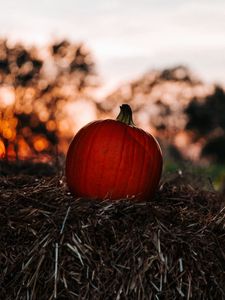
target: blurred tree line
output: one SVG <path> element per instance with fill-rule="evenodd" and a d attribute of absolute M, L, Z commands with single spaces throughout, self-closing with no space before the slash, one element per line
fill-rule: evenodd
<path fill-rule="evenodd" d="M 35 158 L 48 160 L 60 153 L 65 153 L 78 121 L 82 119 L 84 123 L 89 107 L 91 119 L 109 117 L 114 117 L 118 112 L 118 108 L 121 103 L 129 103 L 135 112 L 136 121 L 137 125 L 149 130 L 159 138 L 164 148 L 165 157 L 172 156 L 178 159 L 189 159 L 196 162 L 205 160 L 225 164 L 225 92 L 221 86 L 206 84 L 193 75 L 187 67 L 179 66 L 162 70 L 151 70 L 136 80 L 123 85 L 105 98 L 102 102 L 96 101 L 92 91 L 98 87 L 98 78 L 93 57 L 84 44 L 78 44 L 65 40 L 53 43 L 44 48 L 28 47 L 22 44 L 12 44 L 5 40 L 0 40 L 0 157 L 4 146 L 7 159 L 18 159 Z"/>
<path fill-rule="evenodd" d="M 188 117 L 188 121 L 186 125 L 186 130 L 191 130 L 195 132 L 195 138 L 199 139 L 203 137 L 207 140 L 202 149 L 201 154 L 203 157 L 207 157 L 212 160 L 216 162 L 224 164 L 225 162 L 225 97 L 225 93 L 223 88 L 219 86 L 215 86 L 213 93 L 205 97 L 203 102 L 197 101 L 199 100 L 194 97 L 188 106 L 185 111 Z"/>
<path fill-rule="evenodd" d="M 136 120 L 142 127 L 149 128 L 161 141 L 164 146 L 164 152 L 170 157 L 171 155 L 177 159 L 189 159 L 196 162 L 203 161 L 209 161 L 215 163 L 225 163 L 225 92 L 223 87 L 211 84 L 206 84 L 193 75 L 191 71 L 185 66 L 177 66 L 172 68 L 163 70 L 155 70 L 148 72 L 135 81 L 125 84 L 108 96 L 106 100 L 101 105 L 103 110 L 107 112 L 114 111 L 119 104 L 124 102 L 129 103 L 137 114 Z"/>
<path fill-rule="evenodd" d="M 89 51 L 83 44 L 73 44 L 66 40 L 51 44 L 45 49 L 41 50 L 35 47 L 28 48 L 21 44 L 12 45 L 6 40 L 0 40 L 0 140 L 4 145 L 6 153 L 6 158 L 33 158 L 42 156 L 48 159 L 58 151 L 64 151 L 71 136 L 71 125 L 66 113 L 66 105 L 71 102 L 84 96 L 88 99 L 89 88 L 94 88 L 97 84 L 94 61 Z"/>

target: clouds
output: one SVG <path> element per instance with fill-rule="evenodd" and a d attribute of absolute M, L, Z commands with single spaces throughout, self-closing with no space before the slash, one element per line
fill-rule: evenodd
<path fill-rule="evenodd" d="M 138 74 L 152 67 L 167 66 L 177 62 L 187 64 L 194 68 L 199 74 L 209 80 L 225 80 L 224 68 L 225 64 L 225 1 L 217 0 L 213 1 L 209 0 L 190 1 L 180 0 L 167 1 L 163 0 L 142 0 L 138 1 L 132 0 L 98 0 L 92 1 L 82 0 L 47 0 L 35 1 L 23 0 L 17 1 L 9 0 L 1 3 L 0 18 L 0 34 L 8 35 L 29 41 L 42 43 L 47 41 L 52 37 L 68 37 L 74 40 L 83 40 L 88 43 L 97 59 L 102 75 L 109 80 L 117 80 L 118 74 L 125 79 L 134 78 Z"/>

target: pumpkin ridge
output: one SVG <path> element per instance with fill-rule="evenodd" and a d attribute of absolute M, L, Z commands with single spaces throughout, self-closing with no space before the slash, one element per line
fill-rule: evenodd
<path fill-rule="evenodd" d="M 155 155 L 157 155 L 157 153 L 156 149 L 160 149 L 159 145 L 156 139 L 150 134 L 138 128 L 135 128 L 142 133 L 144 133 L 141 135 L 143 143 L 137 138 L 136 133 L 129 130 L 129 136 L 134 142 L 137 148 L 141 147 L 143 149 L 144 155 L 145 156 L 141 157 L 140 164 L 142 165 L 140 169 L 140 173 L 138 174 L 137 175 L 137 179 L 138 185 L 136 186 L 144 185 L 145 178 L 143 178 L 142 173 L 142 171 L 144 168 L 146 157 L 147 156 L 150 161 L 150 165 L 152 165 L 151 169 L 149 173 L 150 178 L 149 179 L 150 183 L 153 180 L 155 183 L 156 179 L 158 176 L 154 179 L 153 179 L 154 171 L 156 168 L 157 163 L 157 159 L 155 159 Z M 152 190 L 148 187 L 142 192 L 144 192 L 144 195 L 148 190 Z M 154 140 L 156 143 L 152 145 L 150 140 Z M 151 147 L 148 147 L 149 143 Z"/>
<path fill-rule="evenodd" d="M 134 172 L 134 168 L 135 170 L 134 165 L 132 162 L 132 165 L 131 173 L 127 181 L 125 189 L 126 191 L 128 187 L 129 187 L 131 179 L 135 175 Z M 131 162 L 133 159 L 134 158 L 135 158 L 136 147 L 133 145 L 133 141 L 132 139 L 131 149 L 132 147 L 131 158 Z M 128 196 L 132 196 L 134 195 L 130 195 Z"/>
<path fill-rule="evenodd" d="M 151 182 L 156 180 L 153 178 L 154 174 L 155 166 L 156 166 L 155 164 L 156 160 L 154 156 L 155 156 L 155 145 L 154 143 L 154 147 L 153 151 L 154 149 L 153 154 L 152 152 L 150 156 L 149 154 L 150 165 L 151 163 L 151 169 L 149 171 L 149 181 Z M 147 186 L 145 193 L 146 192 L 148 194 L 152 192 L 151 189 L 152 191 L 151 185 Z M 147 144 L 149 141 L 149 140 L 148 136 L 146 136 L 147 140 Z"/>
<path fill-rule="evenodd" d="M 156 190 L 158 186 L 157 183 L 159 183 L 162 171 L 163 163 L 163 159 L 161 155 L 160 165 L 159 172 L 157 174 L 157 178 L 155 175 L 155 179 L 154 182 L 156 187 L 155 190 Z M 155 169 L 159 169 L 157 167 L 158 164 L 156 158 L 154 161 L 154 164 L 155 162 L 154 167 Z M 157 151 L 159 148 L 159 150 L 161 154 L 161 149 L 158 143 L 157 144 Z M 155 151 L 156 152 L 155 155 L 159 155 L 159 153 Z"/>
<path fill-rule="evenodd" d="M 123 160 L 125 145 L 124 139 L 125 141 L 127 134 L 128 129 L 127 131 L 127 127 L 128 126 L 124 127 L 124 132 L 122 142 L 122 147 L 119 161 L 119 165 L 117 167 L 117 171 L 119 172 L 121 165 L 121 163 Z M 112 186 L 116 189 L 114 190 L 117 190 L 117 188 L 119 181 L 119 176 L 116 176 L 115 179 L 115 184 Z M 121 193 L 121 190 L 120 191 Z"/>
<path fill-rule="evenodd" d="M 140 169 L 141 175 L 140 173 L 139 182 L 139 186 L 144 186 L 145 177 L 142 174 L 143 171 L 145 167 L 146 158 L 146 154 L 149 154 L 149 150 L 147 146 L 147 141 L 148 137 L 146 135 L 142 135 L 144 141 L 144 145 L 142 147 L 144 150 L 144 154 L 142 160 L 142 167 Z M 140 141 L 138 141 L 137 145 L 140 146 Z M 143 194 L 147 193 L 145 192 L 147 191 L 143 190 Z M 147 149 L 148 151 L 145 150 Z M 137 142 L 137 139 L 136 140 Z"/>
<path fill-rule="evenodd" d="M 150 174 L 151 181 L 155 183 L 157 183 L 161 174 L 162 170 L 162 160 L 160 166 L 160 170 L 159 172 L 155 172 L 158 168 L 157 169 L 158 161 L 159 157 L 157 156 L 159 155 L 158 148 L 160 149 L 158 143 L 156 143 L 154 149 L 153 154 L 151 158 L 152 170 Z M 156 184 L 155 184 L 151 186 L 151 188 L 148 188 L 148 192 L 151 194 L 153 194 L 155 191 L 157 187 L 154 186 L 156 186 Z M 156 188 L 152 188 L 152 186 L 153 186 Z"/>
<path fill-rule="evenodd" d="M 108 158 L 106 155 L 103 155 L 102 164 L 103 165 L 99 166 L 99 169 L 102 170 L 101 175 L 99 179 L 99 183 L 97 192 L 100 196 L 102 189 L 102 185 L 103 181 L 102 179 L 104 178 L 105 168 L 105 163 Z M 110 124 L 110 122 L 108 122 L 112 120 L 104 120 L 107 122 L 102 121 L 101 125 L 99 129 L 103 129 L 104 131 L 105 124 Z M 99 130 L 98 130 L 98 135 L 102 136 L 101 135 L 101 131 Z M 110 143 L 108 143 L 107 147 L 110 147 Z M 107 137 L 111 136 L 109 133 Z M 112 128 L 112 131 L 114 131 L 114 128 Z M 107 197 L 107 195 L 104 195 L 104 197 Z M 111 128 L 110 126 L 109 128 Z"/>
<path fill-rule="evenodd" d="M 146 142 L 143 143 L 140 142 L 140 138 L 139 140 L 136 135 L 137 134 L 131 133 L 131 130 L 129 133 L 131 138 L 133 138 L 139 145 L 140 146 L 143 148 L 144 148 L 145 152 L 147 152 L 151 158 L 152 154 L 152 153 Z M 139 131 L 144 134 L 142 134 L 142 136 L 144 135 L 145 137 L 154 141 L 155 142 L 154 146 L 155 148 L 157 144 L 157 147 L 160 151 L 161 152 L 158 141 L 150 134 L 146 132 L 139 128 L 135 127 L 135 128 L 133 126 L 133 129 L 135 129 Z M 146 141 L 146 139 L 144 140 Z"/>
<path fill-rule="evenodd" d="M 83 139 L 86 134 L 84 128 L 83 128 L 77 132 L 76 139 L 73 140 L 68 150 L 66 162 L 66 172 L 68 172 L 69 173 L 67 177 L 67 181 L 69 186 L 71 186 L 71 179 L 73 178 L 74 164 L 76 164 L 77 157 L 76 156 L 78 155 L 73 155 L 74 144 L 77 144 L 81 139 L 82 137 Z M 75 150 L 75 154 L 79 153 L 79 149 L 74 148 L 77 150 Z M 72 169 L 71 167 L 72 165 Z"/>
<path fill-rule="evenodd" d="M 82 189 L 86 190 L 88 194 L 89 186 L 89 180 L 87 180 L 87 174 L 89 174 L 89 170 L 88 165 L 89 163 L 88 158 L 90 157 L 90 153 L 92 148 L 93 141 L 94 141 L 99 130 L 99 125 L 102 125 L 99 122 L 97 127 L 95 123 L 95 126 L 92 132 L 91 137 L 87 144 L 88 144 L 87 157 L 87 158 L 84 162 L 84 164 L 82 170 L 82 176 L 80 175 L 81 179 L 82 177 L 83 179 L 81 182 Z"/>

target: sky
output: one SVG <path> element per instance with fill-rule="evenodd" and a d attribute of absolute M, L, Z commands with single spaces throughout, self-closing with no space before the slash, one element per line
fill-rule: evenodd
<path fill-rule="evenodd" d="M 23 41 L 29 44 L 38 44 L 43 45 L 55 39 L 67 38 L 75 42 L 85 42 L 92 52 L 97 64 L 97 70 L 100 75 L 105 86 L 114 87 L 126 81 L 135 79 L 149 70 L 169 67 L 179 64 L 188 65 L 193 72 L 207 82 L 217 82 L 225 85 L 225 0 L 135 0 L 41 0 L 37 1 L 31 0 L 0 0 L 0 37 L 6 37 L 13 41 Z"/>

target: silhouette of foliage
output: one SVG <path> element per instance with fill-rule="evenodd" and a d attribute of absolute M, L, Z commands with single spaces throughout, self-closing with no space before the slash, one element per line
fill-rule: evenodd
<path fill-rule="evenodd" d="M 191 75 L 189 70 L 185 67 L 181 65 L 178 65 L 178 66 L 171 68 L 166 69 L 161 72 L 160 77 L 161 80 L 175 81 L 179 81 L 191 83 L 191 84 L 196 83 L 199 81 L 195 79 L 194 80 L 193 75 Z"/>
<path fill-rule="evenodd" d="M 208 134 L 214 130 L 220 128 L 225 131 L 225 92 L 220 86 L 216 86 L 214 92 L 210 95 L 205 98 L 203 102 L 200 102 L 195 99 L 190 103 L 186 110 L 189 119 L 186 126 L 187 129 L 191 129 L 196 131 L 199 135 L 203 135 Z"/>
<path fill-rule="evenodd" d="M 205 145 L 205 139 L 210 140 L 212 134 L 214 136 L 224 135 L 225 119 L 225 111 L 224 90 L 219 86 L 214 87 L 213 85 L 206 84 L 202 82 L 192 74 L 190 70 L 184 66 L 178 66 L 162 70 L 154 70 L 145 74 L 138 79 L 130 83 L 124 84 L 106 98 L 104 102 L 100 104 L 102 110 L 107 112 L 115 110 L 120 103 L 129 103 L 133 108 L 136 113 L 136 117 L 137 125 L 148 127 L 165 145 L 167 149 L 172 145 L 174 149 L 179 150 L 184 158 L 195 160 L 199 160 L 202 150 Z"/>
<path fill-rule="evenodd" d="M 220 137 L 213 138 L 209 140 L 203 148 L 201 153 L 203 157 L 206 157 L 218 163 L 224 164 L 225 162 L 225 154 L 224 156 L 225 150 L 225 137 L 223 136 L 218 136 Z"/>
<path fill-rule="evenodd" d="M 43 157 L 44 153 L 53 156 L 57 145 L 60 152 L 62 150 L 60 145 L 67 144 L 71 136 L 71 126 L 65 124 L 66 117 L 66 107 L 68 103 L 72 103 L 88 94 L 89 87 L 96 87 L 96 79 L 95 66 L 89 50 L 82 44 L 74 44 L 66 40 L 50 45 L 43 55 L 43 51 L 35 47 L 28 48 L 21 44 L 10 45 L 7 40 L 0 40 L 0 140 L 3 141 L 6 148 L 6 155 L 9 159 L 13 157 L 20 158 Z M 8 98 L 12 99 L 7 103 Z"/>
<path fill-rule="evenodd" d="M 20 85 L 24 86 L 29 85 L 34 83 L 34 80 L 38 80 L 40 77 L 40 71 L 42 67 L 43 63 L 38 57 L 35 49 L 27 50 L 22 44 L 18 44 L 13 47 L 8 47 L 6 39 L 0 42 L 0 73 L 1 83 L 9 83 L 14 86 L 20 86 Z"/>
<path fill-rule="evenodd" d="M 213 160 L 220 163 L 224 163 L 225 161 L 224 157 L 225 149 L 225 92 L 220 86 L 216 86 L 213 93 L 207 96 L 204 100 L 200 102 L 195 99 L 190 103 L 186 110 L 188 117 L 188 121 L 186 127 L 187 130 L 192 130 L 196 133 L 199 138 L 203 135 L 206 139 L 206 142 L 203 148 L 201 153 L 203 157 L 209 157 Z"/>
<path fill-rule="evenodd" d="M 197 88 L 203 86 L 202 82 L 195 78 L 187 68 L 183 66 L 178 66 L 173 68 L 160 71 L 152 71 L 147 73 L 139 79 L 130 83 L 126 84 L 107 97 L 106 101 L 102 103 L 102 110 L 109 111 L 115 107 L 119 101 L 119 103 L 130 103 L 134 109 L 136 111 L 144 115 L 146 121 L 147 117 L 148 119 L 149 126 L 157 129 L 159 135 L 165 133 L 165 132 L 170 133 L 174 136 L 174 130 L 184 128 L 185 122 L 184 108 L 191 99 L 191 96 L 195 95 L 195 87 Z"/>

